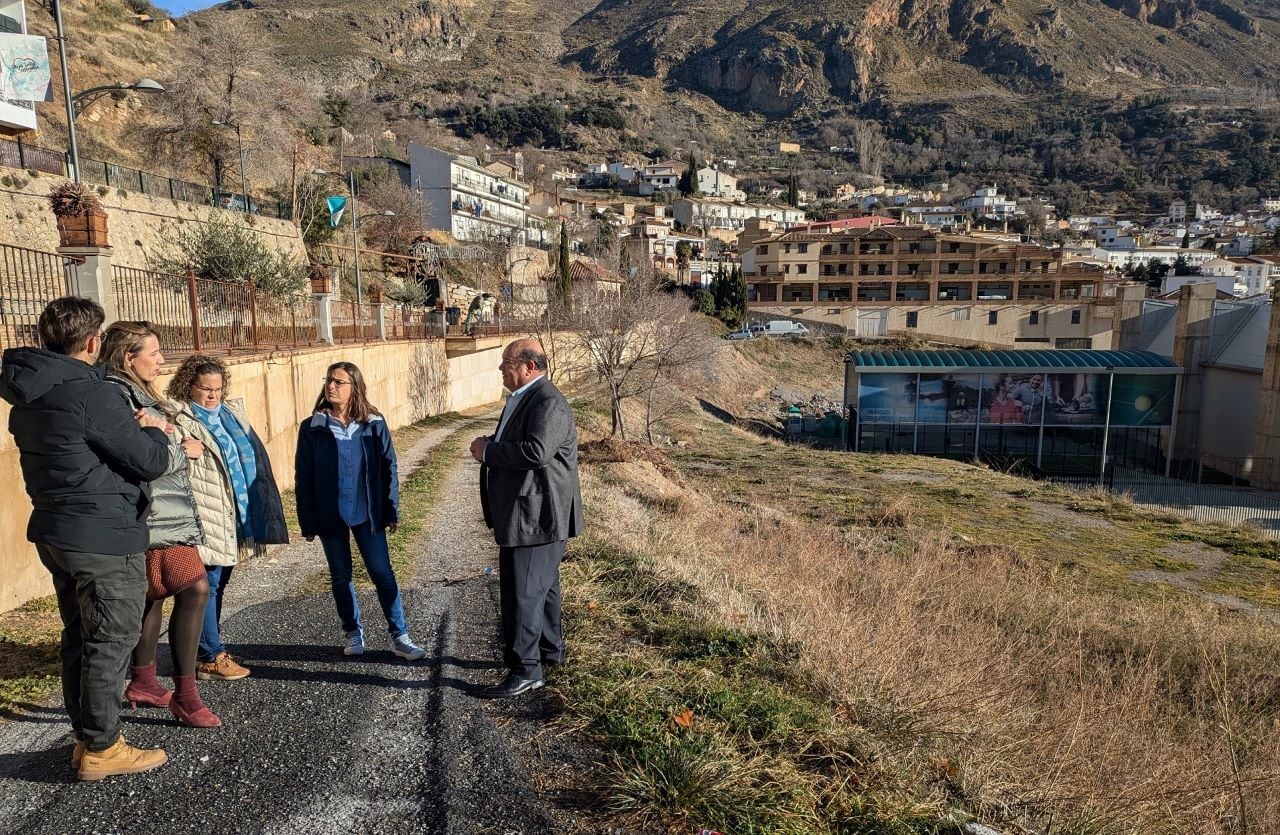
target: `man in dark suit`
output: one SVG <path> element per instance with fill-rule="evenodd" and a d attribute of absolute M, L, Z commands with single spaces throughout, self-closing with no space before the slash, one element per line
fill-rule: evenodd
<path fill-rule="evenodd" d="M 487 689 L 486 695 L 493 698 L 516 696 L 543 685 L 542 665 L 563 663 L 565 650 L 561 619 L 559 568 L 568 540 L 583 529 L 582 503 L 577 470 L 577 433 L 571 409 L 561 392 L 546 378 L 547 358 L 539 342 L 528 338 L 507 345 L 500 366 L 504 385 L 511 393 L 494 435 L 477 437 L 471 444 L 471 454 L 481 465 L 481 498 L 486 524 L 493 530 L 499 549 L 501 608 L 505 662 L 510 672 L 500 684 Z"/>

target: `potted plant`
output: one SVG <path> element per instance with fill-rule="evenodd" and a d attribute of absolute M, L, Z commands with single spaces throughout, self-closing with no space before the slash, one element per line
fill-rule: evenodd
<path fill-rule="evenodd" d="M 309 269 L 309 280 L 312 294 L 329 294 L 331 291 L 331 267 L 322 263 L 312 262 Z"/>
<path fill-rule="evenodd" d="M 66 182 L 56 187 L 49 196 L 51 207 L 56 217 L 62 247 L 108 247 L 107 217 L 96 194 L 82 183 Z"/>

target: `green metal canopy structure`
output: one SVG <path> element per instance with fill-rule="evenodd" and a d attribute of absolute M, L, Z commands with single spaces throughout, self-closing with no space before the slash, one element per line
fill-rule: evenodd
<path fill-rule="evenodd" d="M 851 352 L 845 359 L 845 403 L 849 413 L 849 449 L 864 452 L 904 452 L 993 462 L 1004 466 L 1021 462 L 1049 475 L 1100 476 L 1110 466 L 1155 473 L 1169 470 L 1182 369 L 1167 358 L 1151 352 L 1098 350 L 912 350 Z"/>
<path fill-rule="evenodd" d="M 953 350 L 859 351 L 850 353 L 845 361 L 858 370 L 889 369 L 897 371 L 932 371 L 942 369 L 960 369 L 996 372 L 1035 369 L 1050 371 L 1065 369 L 1085 371 L 1123 371 L 1127 373 L 1148 373 L 1163 374 L 1178 373 L 1182 370 L 1166 358 L 1152 352 L 1099 350 L 979 350 L 971 351 Z"/>

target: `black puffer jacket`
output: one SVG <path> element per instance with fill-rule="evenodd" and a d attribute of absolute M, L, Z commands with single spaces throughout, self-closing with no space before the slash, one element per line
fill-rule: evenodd
<path fill-rule="evenodd" d="M 124 390 L 104 379 L 102 371 L 76 359 L 32 347 L 4 350 L 0 378 L 0 396 L 12 406 L 8 427 L 19 447 L 22 472 L 34 509 L 27 529 L 27 539 L 64 550 L 121 555 L 143 552 L 148 544 L 147 514 L 149 503 L 146 483 L 164 473 L 171 462 L 169 444 L 162 430 L 139 428 Z"/>

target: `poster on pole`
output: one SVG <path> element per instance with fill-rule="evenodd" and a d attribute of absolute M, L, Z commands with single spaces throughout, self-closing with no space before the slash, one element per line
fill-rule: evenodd
<path fill-rule="evenodd" d="M 51 72 L 46 38 L 38 36 L 4 33 L 0 37 L 0 98 L 16 101 L 43 102 L 52 101 Z"/>

